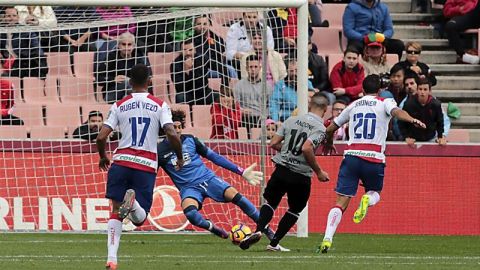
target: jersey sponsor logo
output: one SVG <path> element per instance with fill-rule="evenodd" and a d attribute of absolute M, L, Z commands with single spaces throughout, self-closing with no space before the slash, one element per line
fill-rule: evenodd
<path fill-rule="evenodd" d="M 131 162 L 143 165 L 150 167 L 155 167 L 155 166 L 151 160 L 144 158 L 136 156 L 121 154 L 114 156 L 114 160 L 125 161 Z"/>
<path fill-rule="evenodd" d="M 183 165 L 185 166 L 191 163 L 191 158 L 188 152 L 183 152 L 183 157 L 184 163 Z M 171 162 L 173 166 L 176 166 L 177 162 L 177 157 L 175 154 L 173 157 L 172 155 Z"/>
<path fill-rule="evenodd" d="M 373 151 L 357 150 L 345 150 L 344 155 L 349 155 L 361 157 L 369 159 L 377 160 L 381 162 L 384 162 L 385 158 L 385 155 L 381 153 Z"/>
<path fill-rule="evenodd" d="M 172 186 L 167 185 L 157 186 L 154 190 L 152 206 L 151 211 L 148 217 L 149 221 L 153 225 L 159 230 L 167 232 L 174 232 L 182 230 L 186 227 L 189 223 L 183 212 L 181 205 L 181 199 L 180 194 L 177 188 Z"/>

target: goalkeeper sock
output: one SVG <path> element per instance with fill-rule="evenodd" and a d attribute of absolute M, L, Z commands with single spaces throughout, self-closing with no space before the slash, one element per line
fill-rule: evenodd
<path fill-rule="evenodd" d="M 271 220 L 273 216 L 274 212 L 275 209 L 267 203 L 266 202 L 260 209 L 260 214 L 257 223 L 256 232 L 261 231 L 263 231 Z"/>
<path fill-rule="evenodd" d="M 365 193 L 367 194 L 365 195 L 369 196 L 369 206 L 372 206 L 376 204 L 380 201 L 380 196 L 378 192 L 374 191 L 369 191 Z"/>
<path fill-rule="evenodd" d="M 122 222 L 118 219 L 118 215 L 116 214 L 112 214 L 109 221 L 108 222 L 107 226 L 108 238 L 107 246 L 108 252 L 108 256 L 107 261 L 110 262 L 117 263 L 117 253 L 119 246 L 120 239 L 122 231 Z"/>
<path fill-rule="evenodd" d="M 331 242 L 338 226 L 341 220 L 343 212 L 341 208 L 339 206 L 335 206 L 335 207 L 331 209 L 328 215 L 327 223 L 324 238 L 324 240 L 328 238 Z"/>
<path fill-rule="evenodd" d="M 209 230 L 210 228 L 210 222 L 207 221 L 198 211 L 197 207 L 193 205 L 189 206 L 183 210 L 185 215 L 191 224 L 204 229 Z"/>
<path fill-rule="evenodd" d="M 289 210 L 284 215 L 280 221 L 276 232 L 273 238 L 270 242 L 271 247 L 276 247 L 280 241 L 288 232 L 295 224 L 297 222 L 299 215 L 295 213 L 294 213 Z"/>
<path fill-rule="evenodd" d="M 241 194 L 237 193 L 232 200 L 233 201 L 231 202 L 240 207 L 241 210 L 254 221 L 257 222 L 259 217 L 259 212 L 253 204 L 245 197 Z"/>
<path fill-rule="evenodd" d="M 131 211 L 129 214 L 129 218 L 136 227 L 141 226 L 144 222 L 146 218 L 147 215 L 145 210 L 141 207 L 137 201 L 135 200 Z"/>

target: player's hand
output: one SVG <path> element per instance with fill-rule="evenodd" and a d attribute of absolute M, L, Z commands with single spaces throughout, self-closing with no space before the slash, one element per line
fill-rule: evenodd
<path fill-rule="evenodd" d="M 99 162 L 99 167 L 101 171 L 107 171 L 109 169 L 110 165 L 110 160 L 107 158 L 101 158 Z"/>
<path fill-rule="evenodd" d="M 181 159 L 177 159 L 176 163 L 175 168 L 177 171 L 181 169 L 183 167 L 184 163 L 184 159 L 183 158 Z"/>
<path fill-rule="evenodd" d="M 419 120 L 414 118 L 411 123 L 414 124 L 415 127 L 417 127 L 425 129 L 426 127 L 426 125 L 422 122 Z"/>
<path fill-rule="evenodd" d="M 414 146 L 415 142 L 415 139 L 411 138 L 406 138 L 405 140 L 407 144 L 407 145 L 412 146 Z"/>
<path fill-rule="evenodd" d="M 257 171 L 254 170 L 257 164 L 258 163 L 254 163 L 249 166 L 249 167 L 245 169 L 242 175 L 243 178 L 252 185 L 255 186 L 260 183 L 263 177 L 263 172 Z"/>
<path fill-rule="evenodd" d="M 437 138 L 436 141 L 440 146 L 442 146 L 446 145 L 447 142 L 446 137 L 440 137 L 442 138 Z"/>
<path fill-rule="evenodd" d="M 319 174 L 318 172 L 317 175 L 317 179 L 321 182 L 328 182 L 330 180 L 329 177 L 328 173 L 326 171 L 320 170 Z"/>

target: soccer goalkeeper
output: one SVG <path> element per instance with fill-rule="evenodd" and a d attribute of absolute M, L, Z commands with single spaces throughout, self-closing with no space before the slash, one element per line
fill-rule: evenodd
<path fill-rule="evenodd" d="M 181 205 L 184 213 L 190 223 L 198 227 L 205 229 L 222 238 L 228 238 L 228 233 L 224 230 L 215 225 L 212 221 L 205 219 L 199 212 L 202 206 L 204 199 L 208 197 L 218 202 L 231 202 L 239 207 L 247 215 L 256 222 L 259 217 L 259 212 L 253 204 L 233 187 L 216 175 L 205 165 L 200 156 L 205 157 L 217 165 L 242 176 L 244 179 L 252 185 L 256 185 L 260 183 L 263 173 L 255 170 L 256 164 L 253 164 L 246 169 L 243 169 L 233 163 L 226 158 L 207 147 L 194 136 L 182 134 L 181 138 L 183 150 L 184 165 L 180 170 L 176 170 L 176 162 L 177 158 L 167 139 L 165 139 L 158 144 L 158 163 L 169 176 L 180 191 L 182 201 Z M 185 125 L 185 112 L 181 110 L 173 110 L 172 115 L 175 131 L 180 135 Z M 268 238 L 273 237 L 274 233 L 268 227 L 264 232 Z"/>

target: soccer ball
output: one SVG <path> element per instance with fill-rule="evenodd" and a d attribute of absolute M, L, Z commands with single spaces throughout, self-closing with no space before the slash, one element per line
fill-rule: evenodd
<path fill-rule="evenodd" d="M 232 227 L 231 231 L 229 233 L 229 238 L 232 242 L 233 244 L 237 245 L 244 239 L 248 236 L 252 234 L 252 232 L 250 228 L 246 225 L 242 224 L 240 224 Z"/>

